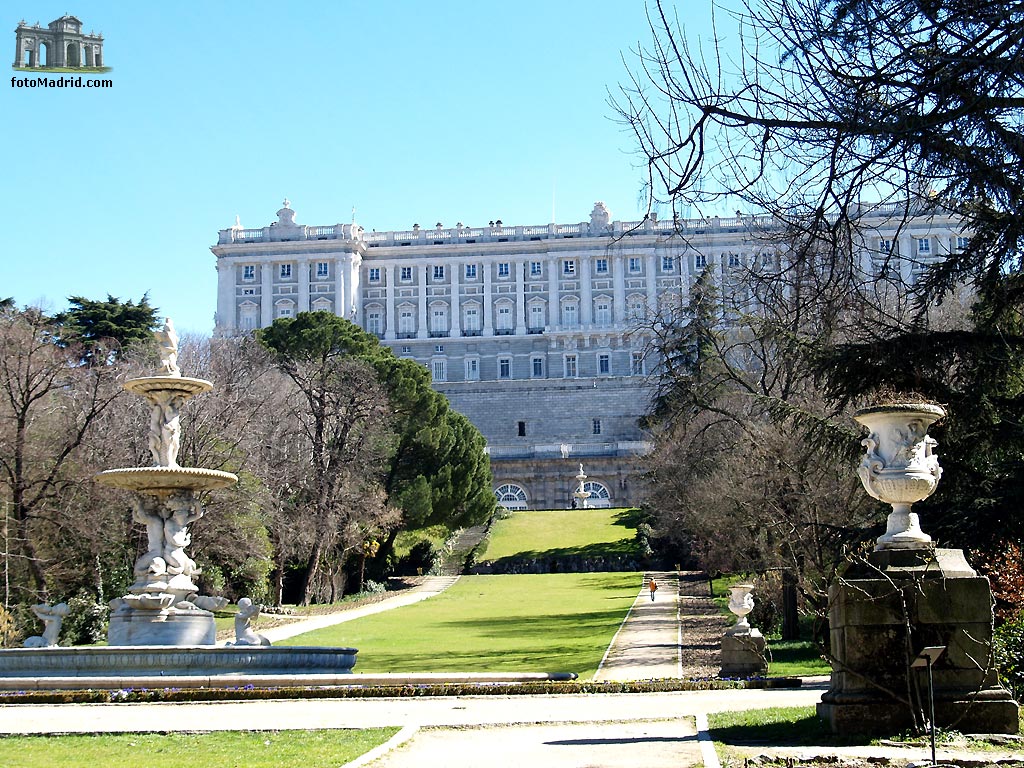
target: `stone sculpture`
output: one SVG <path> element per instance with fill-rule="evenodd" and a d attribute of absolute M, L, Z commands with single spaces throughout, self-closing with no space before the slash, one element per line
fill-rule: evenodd
<path fill-rule="evenodd" d="M 55 605 L 41 604 L 32 606 L 32 612 L 44 623 L 44 629 L 41 636 L 33 636 L 26 639 L 23 646 L 27 648 L 52 647 L 58 646 L 58 640 L 63 620 L 69 614 L 69 606 L 63 602 Z"/>
<path fill-rule="evenodd" d="M 251 621 L 257 617 L 262 609 L 261 605 L 254 603 L 250 598 L 241 598 L 238 602 L 239 609 L 234 621 L 236 636 L 236 640 L 230 645 L 239 646 L 268 646 L 272 644 L 263 636 L 256 633 L 251 627 Z"/>
<path fill-rule="evenodd" d="M 177 364 L 178 346 L 179 338 L 174 328 L 170 318 L 165 318 L 164 327 L 154 333 L 158 343 L 161 362 L 161 375 L 180 377 L 181 372 Z"/>

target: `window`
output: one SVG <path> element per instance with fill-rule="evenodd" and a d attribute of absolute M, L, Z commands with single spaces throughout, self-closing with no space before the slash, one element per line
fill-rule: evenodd
<path fill-rule="evenodd" d="M 740 267 L 740 258 L 739 254 L 734 253 L 730 253 L 728 256 L 728 266 L 733 268 Z"/>
<path fill-rule="evenodd" d="M 401 350 L 402 354 L 410 354 L 411 352 L 411 347 L 407 345 L 402 345 Z"/>
<path fill-rule="evenodd" d="M 445 274 L 445 269 L 443 265 L 433 265 L 433 280 L 438 281 L 444 280 Z"/>
<path fill-rule="evenodd" d="M 517 421 L 517 435 L 520 437 L 525 437 L 527 433 L 526 430 L 526 421 Z"/>
<path fill-rule="evenodd" d="M 510 267 L 509 263 L 498 263 L 498 278 L 508 277 L 510 273 Z"/>
<path fill-rule="evenodd" d="M 544 306 L 540 304 L 534 304 L 530 306 L 530 315 L 529 328 L 531 329 L 542 330 L 545 325 L 545 317 Z"/>
<path fill-rule="evenodd" d="M 631 353 L 631 375 L 637 376 L 644 375 L 644 356 L 642 352 L 635 351 Z"/>
<path fill-rule="evenodd" d="M 525 510 L 528 506 L 528 501 L 526 493 L 520 486 L 513 484 L 505 484 L 498 487 L 495 491 L 495 495 L 499 504 L 505 508 L 511 510 Z"/>
<path fill-rule="evenodd" d="M 478 358 L 467 358 L 465 361 L 465 379 L 471 381 L 479 380 L 480 377 L 479 372 L 479 362 Z"/>
<path fill-rule="evenodd" d="M 542 275 L 542 265 L 540 261 L 530 261 L 530 277 L 538 277 Z"/>
<path fill-rule="evenodd" d="M 595 323 L 599 325 L 606 325 L 611 323 L 611 303 L 606 299 L 598 299 L 595 304 Z"/>
<path fill-rule="evenodd" d="M 447 308 L 442 306 L 434 306 L 431 310 L 430 330 L 432 334 L 442 334 L 447 335 L 448 329 L 448 325 Z"/>
<path fill-rule="evenodd" d="M 319 278 L 325 278 L 329 276 L 329 266 L 328 262 L 317 262 L 316 271 L 316 276 Z"/>
<path fill-rule="evenodd" d="M 506 303 L 503 303 L 497 307 L 497 320 L 496 329 L 506 331 L 512 329 L 512 306 Z"/>
<path fill-rule="evenodd" d="M 370 282 L 380 282 L 380 268 L 374 267 L 369 269 L 368 274 L 368 278 Z"/>
<path fill-rule="evenodd" d="M 477 275 L 477 264 L 465 264 L 465 279 L 476 279 Z"/>
<path fill-rule="evenodd" d="M 511 358 L 505 357 L 498 358 L 498 379 L 511 379 L 512 362 Z"/>
<path fill-rule="evenodd" d="M 962 251 L 967 249 L 969 244 L 970 238 L 966 237 L 956 237 L 956 246 L 958 250 Z"/>
<path fill-rule="evenodd" d="M 380 336 L 382 332 L 382 317 L 380 311 L 374 311 L 367 312 L 367 332 Z"/>
<path fill-rule="evenodd" d="M 641 261 L 639 257 L 629 257 L 628 264 L 628 269 L 630 273 L 637 273 L 641 272 Z"/>
<path fill-rule="evenodd" d="M 919 254 L 927 254 L 931 252 L 930 243 L 930 239 L 926 238 L 917 238 L 917 249 Z"/>
<path fill-rule="evenodd" d="M 442 382 L 446 380 L 446 361 L 442 359 L 442 360 L 432 360 L 431 371 L 433 380 Z"/>
<path fill-rule="evenodd" d="M 592 421 L 592 434 L 596 435 L 600 435 L 602 432 L 601 420 L 598 418 L 594 418 Z"/>
<path fill-rule="evenodd" d="M 608 260 L 605 258 L 599 258 L 595 260 L 595 274 L 608 274 Z"/>
<path fill-rule="evenodd" d="M 292 275 L 292 264 L 281 264 L 279 274 L 281 279 L 290 279 Z"/>
<path fill-rule="evenodd" d="M 636 298 L 631 300 L 629 306 L 629 314 L 632 319 L 643 319 L 646 315 L 646 302 L 642 299 Z"/>
<path fill-rule="evenodd" d="M 598 373 L 601 375 L 610 375 L 610 355 L 603 353 L 598 355 Z"/>
<path fill-rule="evenodd" d="M 878 252 L 881 254 L 888 255 L 892 254 L 893 250 L 893 240 L 881 239 L 879 241 Z"/>
<path fill-rule="evenodd" d="M 400 267 L 400 279 L 404 282 L 408 282 L 412 280 L 412 268 L 407 266 Z"/>
<path fill-rule="evenodd" d="M 243 280 L 250 281 L 255 280 L 255 265 L 244 265 L 243 268 Z"/>
<path fill-rule="evenodd" d="M 568 302 L 562 306 L 563 321 L 563 325 L 570 327 L 576 326 L 578 322 L 577 304 L 574 302 Z"/>
<path fill-rule="evenodd" d="M 257 291 L 253 288 L 245 288 L 242 292 L 242 296 L 255 296 Z"/>
<path fill-rule="evenodd" d="M 464 326 L 464 330 L 468 332 L 480 331 L 480 317 L 478 307 L 466 307 L 463 312 Z"/>
<path fill-rule="evenodd" d="M 406 334 L 410 334 L 415 333 L 415 319 L 413 311 L 407 308 L 400 309 L 399 326 L 399 333 Z"/>
<path fill-rule="evenodd" d="M 435 353 L 443 353 L 445 349 L 444 345 L 442 344 L 438 344 L 437 346 L 436 344 L 434 349 Z"/>
<path fill-rule="evenodd" d="M 576 261 L 569 259 L 562 262 L 563 275 L 568 276 L 575 276 L 576 272 Z"/>
<path fill-rule="evenodd" d="M 542 357 L 533 357 L 531 360 L 531 378 L 543 378 L 544 374 L 544 361 Z"/>
<path fill-rule="evenodd" d="M 577 356 L 574 354 L 568 354 L 564 356 L 564 376 L 567 378 L 576 378 L 578 374 L 577 361 Z"/>
<path fill-rule="evenodd" d="M 701 269 L 706 268 L 707 264 L 707 258 L 705 254 L 696 254 L 694 258 L 695 268 Z"/>
<path fill-rule="evenodd" d="M 661 268 L 662 272 L 672 272 L 674 269 L 674 260 L 672 256 L 663 256 L 661 260 Z"/>

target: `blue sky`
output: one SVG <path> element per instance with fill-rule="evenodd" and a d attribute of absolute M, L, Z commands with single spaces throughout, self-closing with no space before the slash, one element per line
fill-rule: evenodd
<path fill-rule="evenodd" d="M 175 3 L 8 0 L 0 17 L 0 28 L 7 29 L 7 66 L 12 62 L 17 21 L 47 23 L 68 12 L 102 35 L 112 89 L 29 89 L 0 84 L 0 202 L 5 218 L 0 296 L 62 309 L 67 296 L 138 298 L 145 294 L 184 331 L 211 332 L 217 277 L 209 247 L 238 214 L 247 228 L 266 225 L 287 195 L 302 224 L 323 225 L 355 219 L 369 230 L 406 229 L 414 223 L 479 226 L 499 217 L 506 224 L 548 223 L 585 221 L 596 199 L 605 201 L 616 219 L 639 219 L 642 175 L 632 135 L 616 121 L 607 96 L 626 80 L 625 63 L 650 35 L 643 1 L 525 0 L 513 3 L 384 1 Z M 679 4 L 689 38 L 709 40 L 710 1 Z"/>

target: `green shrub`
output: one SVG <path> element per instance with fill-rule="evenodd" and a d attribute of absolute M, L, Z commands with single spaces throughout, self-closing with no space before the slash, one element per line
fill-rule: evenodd
<path fill-rule="evenodd" d="M 105 640 L 109 618 L 109 609 L 107 605 L 96 602 L 91 595 L 81 594 L 68 600 L 69 613 L 62 622 L 59 644 L 68 646 L 89 645 Z"/>
<path fill-rule="evenodd" d="M 1014 617 L 1004 622 L 995 630 L 993 638 L 993 648 L 994 660 L 998 668 L 1001 682 L 1010 690 L 1014 697 L 1019 700 L 1024 693 L 1024 610 Z"/>

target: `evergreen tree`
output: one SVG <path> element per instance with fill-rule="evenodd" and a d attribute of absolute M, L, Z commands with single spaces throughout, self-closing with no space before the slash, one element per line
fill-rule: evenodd
<path fill-rule="evenodd" d="M 83 362 L 90 364 L 105 362 L 107 358 L 120 359 L 130 347 L 152 344 L 154 329 L 158 326 L 157 309 L 149 304 L 148 295 L 144 295 L 137 303 L 131 300 L 123 302 L 119 299 L 108 294 L 106 300 L 92 300 L 79 296 L 69 297 L 70 308 L 54 316 L 53 321 L 58 327 L 57 338 L 64 346 L 73 343 L 80 345 L 85 351 Z M 102 345 L 105 355 L 103 359 L 96 359 L 95 352 Z"/>

